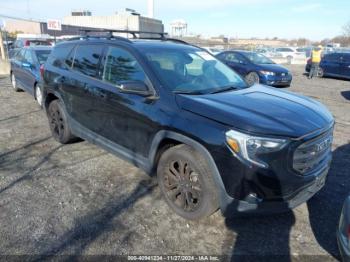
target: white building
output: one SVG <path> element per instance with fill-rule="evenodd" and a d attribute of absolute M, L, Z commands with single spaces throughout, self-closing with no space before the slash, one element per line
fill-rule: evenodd
<path fill-rule="evenodd" d="M 161 20 L 156 19 L 142 16 L 131 9 L 125 9 L 117 12 L 113 15 L 105 16 L 93 16 L 95 15 L 87 16 L 70 16 L 64 17 L 62 22 L 63 24 L 97 28 L 106 29 L 125 30 L 164 33 L 164 26 Z"/>

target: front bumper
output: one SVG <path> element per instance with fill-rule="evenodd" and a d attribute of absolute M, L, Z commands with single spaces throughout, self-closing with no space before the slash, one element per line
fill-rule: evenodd
<path fill-rule="evenodd" d="M 243 214 L 265 214 L 278 213 L 285 212 L 294 208 L 306 202 L 322 189 L 325 184 L 329 168 L 328 166 L 326 170 L 314 174 L 315 178 L 312 182 L 308 184 L 303 187 L 296 190 L 291 194 L 287 196 L 283 196 L 283 200 L 281 199 L 262 201 L 258 199 L 251 198 L 250 201 L 231 199 L 227 201 L 226 206 L 223 210 L 224 216 L 229 217 L 234 215 Z"/>
<path fill-rule="evenodd" d="M 226 196 L 221 201 L 221 209 L 224 215 L 228 216 L 247 213 L 270 213 L 283 212 L 294 208 L 307 201 L 323 187 L 325 183 L 332 159 L 331 144 L 326 148 L 323 149 L 325 154 L 319 154 L 320 158 L 309 160 L 311 163 L 315 161 L 315 165 L 310 165 L 309 169 L 301 170 L 294 168 L 294 157 L 296 150 L 302 145 L 313 145 L 317 143 L 323 144 L 333 133 L 333 127 L 328 127 L 313 134 L 308 135 L 294 141 L 280 151 L 268 155 L 264 161 L 269 164 L 269 168 L 260 168 L 253 165 L 248 165 L 242 162 L 237 158 L 233 156 L 231 152 L 226 153 L 221 150 L 221 154 L 214 154 L 214 158 L 221 176 L 226 192 Z M 309 149 L 303 147 L 304 151 Z"/>
<path fill-rule="evenodd" d="M 289 75 L 283 76 L 266 76 L 264 75 L 260 76 L 260 80 L 262 84 L 265 84 L 270 86 L 281 87 L 290 86 L 292 81 L 292 76 L 288 74 Z"/>

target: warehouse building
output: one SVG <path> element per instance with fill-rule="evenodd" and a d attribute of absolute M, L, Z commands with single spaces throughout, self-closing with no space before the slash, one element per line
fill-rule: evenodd
<path fill-rule="evenodd" d="M 124 30 L 139 31 L 160 33 L 164 33 L 164 26 L 161 20 L 156 19 L 142 16 L 134 10 L 130 9 L 125 9 L 120 11 L 119 11 L 112 15 L 106 16 L 80 15 L 76 15 L 72 12 L 71 16 L 64 17 L 62 23 L 67 25 L 85 27 L 91 27 L 105 29 L 113 29 Z"/>

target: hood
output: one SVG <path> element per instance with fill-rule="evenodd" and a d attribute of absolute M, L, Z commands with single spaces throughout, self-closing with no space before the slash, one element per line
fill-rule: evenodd
<path fill-rule="evenodd" d="M 280 65 L 276 64 L 258 64 L 258 65 L 260 69 L 258 70 L 262 70 L 269 71 L 279 73 L 288 73 L 289 71 L 288 69 Z"/>
<path fill-rule="evenodd" d="M 252 87 L 235 91 L 204 95 L 177 95 L 176 99 L 179 105 L 182 109 L 227 125 L 233 128 L 257 134 L 281 136 L 296 138 L 326 127 L 333 123 L 333 117 L 326 107 L 316 101 L 303 96 L 291 93 L 286 91 L 282 91 L 260 85 L 256 85 Z"/>

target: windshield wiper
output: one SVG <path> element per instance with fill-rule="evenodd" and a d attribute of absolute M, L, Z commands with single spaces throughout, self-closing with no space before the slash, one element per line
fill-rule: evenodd
<path fill-rule="evenodd" d="M 239 88 L 232 86 L 225 86 L 227 87 L 223 87 L 219 89 L 213 90 L 215 91 L 210 92 L 210 94 L 214 94 L 218 93 L 225 92 L 233 90 L 235 90 L 239 89 Z"/>
<path fill-rule="evenodd" d="M 192 91 L 180 90 L 176 90 L 172 92 L 176 94 L 180 94 L 195 95 L 201 95 L 204 93 L 200 91 Z"/>

